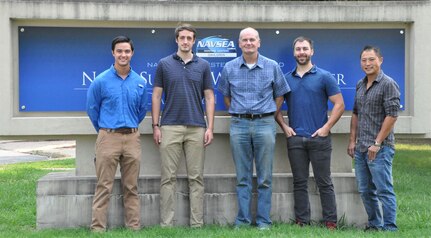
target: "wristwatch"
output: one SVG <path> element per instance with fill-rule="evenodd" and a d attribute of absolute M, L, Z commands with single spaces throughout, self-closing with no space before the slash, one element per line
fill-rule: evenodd
<path fill-rule="evenodd" d="M 382 143 L 377 143 L 379 142 L 375 141 L 374 146 L 379 147 L 381 147 Z"/>
<path fill-rule="evenodd" d="M 160 124 L 152 124 L 152 128 L 156 127 L 160 127 Z"/>

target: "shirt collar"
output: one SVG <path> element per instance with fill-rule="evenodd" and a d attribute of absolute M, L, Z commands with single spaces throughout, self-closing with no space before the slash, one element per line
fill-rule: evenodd
<path fill-rule="evenodd" d="M 373 83 L 375 82 L 379 83 L 383 78 L 384 75 L 383 70 L 380 69 L 380 71 L 377 77 Z M 365 76 L 362 80 L 364 84 L 367 84 L 368 82 L 367 76 Z"/>
<path fill-rule="evenodd" d="M 255 67 L 263 68 L 264 62 L 264 60 L 261 56 L 260 58 L 260 54 L 258 54 L 257 63 L 256 61 Z M 239 67 L 240 69 L 243 65 L 247 67 L 248 67 L 247 63 L 245 61 L 243 56 L 240 57 L 240 62 Z"/>
<path fill-rule="evenodd" d="M 317 66 L 315 65 L 313 65 L 311 69 L 309 71 L 304 74 L 305 75 L 309 73 L 311 74 L 315 74 L 317 71 Z M 291 72 L 293 73 L 290 73 L 294 76 L 298 75 L 297 74 L 297 66 L 295 66 Z"/>
<path fill-rule="evenodd" d="M 173 59 L 174 59 L 178 61 L 183 61 L 181 57 L 180 56 L 179 57 L 175 51 L 172 55 Z M 193 57 L 190 62 L 197 62 L 198 60 L 198 56 L 192 52 L 193 53 Z"/>
<path fill-rule="evenodd" d="M 111 72 L 112 72 L 116 75 L 121 78 L 118 74 L 116 69 L 115 68 L 113 63 L 110 68 Z M 129 76 L 132 71 L 132 67 L 130 65 L 130 69 L 128 73 L 126 78 Z"/>

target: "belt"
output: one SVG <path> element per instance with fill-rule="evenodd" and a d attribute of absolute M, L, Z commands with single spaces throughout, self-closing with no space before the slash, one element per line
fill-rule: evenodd
<path fill-rule="evenodd" d="M 274 112 L 269 112 L 271 113 L 255 114 L 230 114 L 231 116 L 240 118 L 251 119 L 251 120 L 270 116 L 274 115 Z"/>
<path fill-rule="evenodd" d="M 114 129 L 104 128 L 100 128 L 100 130 L 102 130 L 106 131 L 110 133 L 116 133 L 125 134 L 129 134 L 134 133 L 138 131 L 138 128 L 122 128 Z"/>

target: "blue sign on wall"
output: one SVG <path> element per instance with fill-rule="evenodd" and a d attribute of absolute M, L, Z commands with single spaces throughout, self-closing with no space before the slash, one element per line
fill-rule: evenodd
<path fill-rule="evenodd" d="M 174 29 L 158 28 L 85 28 L 63 27 L 41 27 L 19 26 L 19 110 L 25 112 L 85 111 L 86 96 L 87 90 L 93 79 L 112 64 L 111 41 L 116 35 L 127 35 L 134 41 L 135 53 L 132 59 L 132 66 L 147 82 L 151 93 L 153 80 L 158 60 L 176 51 L 177 47 L 175 42 Z M 338 81 L 346 104 L 346 110 L 352 110 L 356 82 L 364 76 L 360 66 L 359 54 L 365 44 L 379 45 L 383 53 L 384 61 L 382 68 L 384 72 L 396 80 L 401 90 L 401 104 L 404 110 L 405 74 L 405 40 L 404 29 L 259 29 L 261 41 L 260 53 L 277 61 L 285 74 L 295 67 L 291 44 L 297 36 L 304 35 L 314 40 L 314 55 L 311 62 L 331 72 Z M 214 83 L 216 88 L 223 67 L 226 62 L 242 54 L 237 43 L 240 29 L 198 29 L 197 39 L 194 48 L 194 52 L 210 62 Z M 223 103 L 223 96 L 216 91 L 216 110 L 226 110 Z"/>

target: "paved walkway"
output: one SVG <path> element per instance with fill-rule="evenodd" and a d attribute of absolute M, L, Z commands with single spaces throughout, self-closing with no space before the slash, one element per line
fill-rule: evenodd
<path fill-rule="evenodd" d="M 46 160 L 68 158 L 75 158 L 75 141 L 63 141 L 59 140 L 43 141 L 32 141 L 10 140 L 0 140 L 0 165 L 16 163 L 27 162 L 41 161 Z"/>

